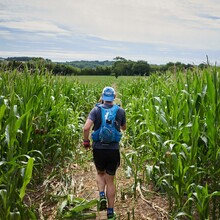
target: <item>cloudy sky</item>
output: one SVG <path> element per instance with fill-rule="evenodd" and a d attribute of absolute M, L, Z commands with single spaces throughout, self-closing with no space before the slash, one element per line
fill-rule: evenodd
<path fill-rule="evenodd" d="M 220 64 L 220 4 L 219 0 L 133 0 L 0 0 L 0 57 L 21 56 L 35 56 L 47 58 L 53 61 L 92 60 L 112 60 L 118 56 L 133 60 L 144 60 L 151 64 L 163 64 L 170 61 L 197 64 L 205 62 L 207 54 L 210 62 Z"/>

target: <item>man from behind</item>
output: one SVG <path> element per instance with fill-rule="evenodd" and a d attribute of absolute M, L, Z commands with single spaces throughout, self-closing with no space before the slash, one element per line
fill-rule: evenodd
<path fill-rule="evenodd" d="M 96 179 L 99 192 L 100 195 L 99 208 L 100 211 L 107 209 L 107 215 L 108 219 L 116 219 L 116 215 L 114 211 L 114 206 L 116 190 L 115 188 L 114 181 L 116 171 L 120 164 L 120 149 L 119 144 L 121 137 L 121 130 L 126 130 L 126 117 L 124 109 L 113 103 L 116 96 L 115 91 L 112 87 L 105 87 L 102 92 L 102 98 L 103 104 L 97 104 L 90 112 L 83 129 L 83 135 L 84 137 L 83 144 L 86 149 L 90 149 L 90 131 L 93 126 L 92 141 L 93 157 L 97 173 Z"/>

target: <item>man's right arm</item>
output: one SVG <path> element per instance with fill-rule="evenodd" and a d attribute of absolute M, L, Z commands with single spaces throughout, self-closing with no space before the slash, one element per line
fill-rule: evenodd
<path fill-rule="evenodd" d="M 89 140 L 90 130 L 93 124 L 93 121 L 91 119 L 87 119 L 85 124 L 83 128 L 84 140 Z"/>

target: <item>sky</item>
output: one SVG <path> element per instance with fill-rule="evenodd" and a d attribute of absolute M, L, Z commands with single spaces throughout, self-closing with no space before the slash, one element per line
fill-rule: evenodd
<path fill-rule="evenodd" d="M 112 60 L 119 56 L 129 60 L 144 60 L 151 64 L 165 64 L 169 62 L 179 62 L 193 64 L 205 63 L 208 57 L 210 63 L 219 65 L 220 61 L 220 0 L 214 0 L 111 0 L 0 0 L 0 57 L 4 58 L 18 56 L 42 57 L 56 61 L 97 60 L 101 61 L 106 60 Z"/>

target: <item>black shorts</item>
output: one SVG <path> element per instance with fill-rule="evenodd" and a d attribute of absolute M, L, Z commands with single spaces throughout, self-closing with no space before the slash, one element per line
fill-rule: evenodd
<path fill-rule="evenodd" d="M 106 150 L 100 149 L 93 149 L 93 157 L 96 168 L 99 171 L 104 171 L 108 174 L 111 175 L 115 175 L 116 171 L 120 164 L 120 154 L 119 150 L 114 150 L 104 149 Z"/>

